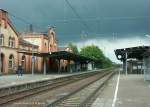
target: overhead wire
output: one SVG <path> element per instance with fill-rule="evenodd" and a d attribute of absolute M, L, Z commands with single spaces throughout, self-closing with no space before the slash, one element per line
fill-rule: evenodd
<path fill-rule="evenodd" d="M 87 22 L 86 24 L 85 22 L 82 18 L 78 13 L 76 10 L 68 0 L 65 0 L 65 1 L 74 13 L 79 19 L 85 28 L 86 29 L 89 31 L 90 31 L 90 29 L 88 25 L 87 26 Z"/>
<path fill-rule="evenodd" d="M 15 18 L 15 19 L 20 21 L 24 23 L 25 24 L 27 24 L 28 28 L 31 24 L 33 27 L 33 28 L 42 29 L 46 29 L 42 27 L 32 23 L 19 16 L 17 16 L 9 12 L 8 11 L 8 15 L 11 17 Z"/>
<path fill-rule="evenodd" d="M 69 22 L 70 21 L 80 21 L 82 23 L 86 30 L 90 32 L 91 31 L 90 28 L 86 22 L 89 21 L 87 22 L 91 21 L 95 21 L 110 20 L 137 20 L 145 18 L 143 19 L 149 19 L 150 17 L 150 16 L 143 16 L 129 17 L 128 16 L 124 17 L 107 17 L 93 18 L 95 17 L 91 18 L 84 18 L 84 19 L 80 16 L 76 10 L 68 0 L 65 0 L 65 1 L 71 9 L 73 12 L 77 17 L 78 18 L 70 19 L 65 20 L 65 16 L 64 15 L 64 20 L 53 20 L 54 24 L 55 22 L 62 23 L 63 23 L 67 21 Z M 21 17 L 15 15 L 9 12 L 8 12 L 10 16 L 14 17 L 16 20 L 19 20 L 28 25 L 33 25 L 33 27 L 40 29 L 44 29 L 45 31 L 46 27 L 45 28 L 32 23 Z"/>

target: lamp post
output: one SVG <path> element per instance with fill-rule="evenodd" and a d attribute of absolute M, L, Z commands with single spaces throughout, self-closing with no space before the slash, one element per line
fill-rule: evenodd
<path fill-rule="evenodd" d="M 34 75 L 34 63 L 35 59 L 34 54 L 34 41 L 33 39 L 32 50 L 32 75 Z"/>

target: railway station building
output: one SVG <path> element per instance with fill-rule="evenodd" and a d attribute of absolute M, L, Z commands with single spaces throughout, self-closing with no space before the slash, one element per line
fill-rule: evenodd
<path fill-rule="evenodd" d="M 32 51 L 32 47 L 34 46 L 35 51 L 38 51 L 38 46 L 30 43 L 26 41 L 21 38 L 19 33 L 16 30 L 12 23 L 8 17 L 8 13 L 4 10 L 0 9 L 0 56 L 0 73 L 3 74 L 12 74 L 16 73 L 17 68 L 19 64 L 23 64 L 22 65 L 26 73 L 30 71 L 31 66 L 30 66 L 32 61 L 31 60 L 31 56 L 27 55 L 19 54 L 18 51 L 21 50 L 28 51 Z M 34 65 L 37 66 L 37 64 Z"/>
<path fill-rule="evenodd" d="M 11 73 L 15 72 L 13 70 L 16 65 L 18 65 L 18 56 L 17 52 L 19 44 L 18 45 L 19 41 L 19 35 L 16 31 L 10 20 L 9 20 L 7 15 L 8 15 L 6 11 L 2 10 L 0 10 L 0 43 L 1 49 L 0 47 L 1 63 L 1 69 L 0 69 L 2 73 Z"/>
<path fill-rule="evenodd" d="M 18 33 L 17 31 L 11 22 L 11 20 L 9 19 L 7 11 L 0 9 L 0 60 L 0 74 L 15 74 L 17 70 L 19 64 L 21 64 L 24 70 L 24 73 L 31 73 L 33 67 L 35 73 L 44 73 L 44 74 L 58 71 L 59 72 L 67 72 L 86 70 L 87 68 L 87 64 L 93 60 L 89 58 L 87 58 L 83 56 L 73 54 L 70 48 L 66 47 L 67 48 L 59 48 L 57 43 L 56 34 L 53 28 L 49 28 L 47 33 L 39 33 L 35 32 L 27 33 Z"/>
<path fill-rule="evenodd" d="M 38 48 L 37 52 L 41 53 L 45 53 L 54 52 L 58 51 L 58 47 L 55 33 L 53 29 L 51 28 L 50 27 L 47 34 L 45 33 L 35 33 L 37 32 L 29 33 L 22 33 L 21 36 L 23 39 L 24 40 L 34 45 L 37 45 L 38 47 Z M 38 63 L 38 67 L 36 71 L 35 69 L 35 72 L 40 73 L 41 73 L 41 70 L 42 72 L 44 68 L 43 64 L 44 66 L 44 58 L 40 57 L 38 57 L 34 56 L 36 57 L 36 61 L 33 61 Z M 49 65 L 47 69 L 51 69 L 51 73 L 52 72 L 57 70 L 57 61 L 54 59 L 49 59 L 45 62 Z M 32 56 L 31 54 L 30 56 Z"/>
<path fill-rule="evenodd" d="M 17 68 L 19 64 L 22 64 L 24 71 L 24 73 L 30 73 L 32 68 L 32 64 L 33 64 L 34 68 L 34 70 L 36 73 L 40 73 L 43 69 L 44 59 L 40 57 L 34 57 L 37 60 L 32 63 L 33 57 L 32 56 L 33 55 L 27 55 L 22 53 L 18 53 L 19 51 L 23 51 L 27 53 L 32 52 L 39 52 L 41 53 L 54 52 L 58 51 L 57 41 L 56 39 L 56 35 L 53 29 L 51 28 L 50 27 L 47 34 L 41 33 L 35 33 L 37 32 L 29 33 L 18 33 L 17 31 L 11 22 L 12 21 L 8 18 L 8 14 L 6 10 L 0 9 L 0 48 L 1 58 L 0 56 L 1 62 L 1 68 L 0 74 L 12 74 L 16 73 Z M 48 69 L 50 69 L 53 71 L 57 70 L 57 61 L 54 59 L 50 59 L 45 63 L 47 63 L 49 64 Z"/>

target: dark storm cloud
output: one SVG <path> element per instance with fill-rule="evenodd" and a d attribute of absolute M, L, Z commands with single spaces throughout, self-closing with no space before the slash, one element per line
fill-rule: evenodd
<path fill-rule="evenodd" d="M 150 23 L 150 1 L 148 0 L 68 0 L 81 18 L 81 19 L 75 15 L 75 14 L 64 0 L 1 0 L 0 3 L 0 7 L 7 10 L 9 12 L 24 19 L 33 24 L 36 25 L 35 29 L 37 30 L 41 29 L 41 30 L 45 31 L 48 26 L 48 25 L 52 25 L 56 26 L 57 33 L 59 38 L 62 40 L 67 40 L 65 39 L 72 40 L 70 39 L 78 40 L 81 36 L 83 31 L 84 33 L 89 35 L 88 36 L 88 37 L 93 36 L 93 37 L 100 36 L 112 36 L 111 34 L 114 32 L 120 34 L 120 36 L 125 34 L 134 33 L 149 33 Z M 28 25 L 12 17 L 12 20 L 15 24 L 18 30 L 23 31 L 27 26 Z M 102 34 L 108 34 L 106 35 L 100 35 Z"/>

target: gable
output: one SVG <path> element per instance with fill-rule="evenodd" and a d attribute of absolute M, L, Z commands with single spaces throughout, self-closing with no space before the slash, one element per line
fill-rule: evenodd
<path fill-rule="evenodd" d="M 4 32 L 5 30 L 9 30 L 8 34 L 9 32 L 10 34 L 10 32 L 14 34 L 12 35 L 16 35 L 18 38 L 19 34 L 16 30 L 12 23 L 8 17 L 8 12 L 7 12 L 4 10 L 0 9 L 0 26 L 2 27 L 1 30 L 3 27 Z"/>

